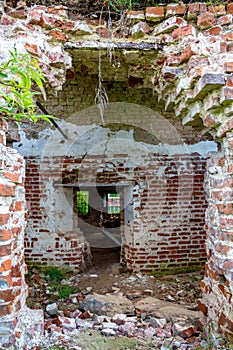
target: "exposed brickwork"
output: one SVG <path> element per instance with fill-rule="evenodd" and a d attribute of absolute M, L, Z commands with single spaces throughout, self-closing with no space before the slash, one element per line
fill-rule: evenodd
<path fill-rule="evenodd" d="M 233 138 L 230 134 L 224 142 L 224 146 L 221 154 L 213 158 L 209 161 L 205 181 L 205 187 L 208 197 L 209 204 L 206 216 L 207 239 L 206 246 L 208 261 L 206 264 L 205 277 L 201 285 L 203 292 L 203 297 L 199 305 L 205 316 L 202 321 L 202 326 L 207 324 L 210 330 L 221 335 L 225 334 L 226 338 L 231 343 L 233 339 L 232 326 L 233 323 L 232 312 L 228 312 L 232 305 L 231 301 L 233 293 L 232 273 L 233 269 L 232 258 L 233 251 L 232 240 L 232 232 L 233 224 L 232 217 L 233 213 L 232 204 L 232 179 L 233 159 L 232 142 Z"/>
<path fill-rule="evenodd" d="M 130 182 L 132 187 L 132 193 L 134 204 L 134 217 L 129 225 L 130 237 L 126 238 L 123 224 L 122 233 L 123 246 L 122 251 L 122 260 L 130 270 L 140 270 L 147 271 L 157 269 L 172 269 L 176 267 L 201 266 L 206 259 L 204 245 L 205 238 L 204 221 L 204 215 L 206 207 L 205 196 L 202 185 L 206 160 L 197 155 L 188 155 L 171 157 L 154 155 L 144 161 L 141 169 L 130 168 L 120 160 L 115 159 L 116 166 L 114 171 L 107 172 L 100 169 L 109 163 L 107 157 L 98 157 L 98 162 L 104 164 L 98 167 L 95 157 L 88 156 L 84 161 L 71 157 L 47 159 L 47 171 L 43 171 L 39 187 L 39 159 L 31 157 L 27 158 L 26 198 L 30 207 L 28 223 L 25 254 L 28 259 L 41 262 L 47 262 L 61 264 L 67 263 L 76 268 L 80 268 L 83 262 L 83 255 L 84 251 L 81 247 L 81 241 L 76 232 L 69 231 L 67 232 L 48 229 L 50 226 L 48 214 L 55 218 L 65 214 L 64 210 L 56 213 L 52 211 L 46 212 L 42 201 L 46 202 L 46 196 L 51 196 L 51 202 L 55 201 L 56 189 L 52 186 L 53 182 L 61 182 L 61 175 L 64 183 L 95 183 L 98 173 L 98 183 Z M 55 194 L 51 192 L 47 193 L 45 188 L 49 183 Z M 158 176 L 158 170 L 165 166 L 163 175 Z M 43 249 L 40 242 L 44 242 Z M 72 188 L 70 194 L 72 200 Z M 135 186 L 134 183 L 141 184 Z"/>
<path fill-rule="evenodd" d="M 0 307 L 1 327 L 5 330 L 1 331 L 0 340 L 0 344 L 1 348 L 12 348 L 19 349 L 24 342 L 31 337 L 28 330 L 24 329 L 24 320 L 23 315 L 28 311 L 25 304 L 28 290 L 24 279 L 26 268 L 24 260 L 24 246 L 25 216 L 24 176 L 24 159 L 15 150 L 5 147 L 5 141 L 0 146 L 0 205 L 1 209 L 0 216 L 0 293 L 1 304 Z M 7 130 L 7 125 L 4 121 L 0 120 L 0 129 L 5 139 L 5 133 Z M 30 312 L 28 312 L 28 320 L 30 320 Z"/>

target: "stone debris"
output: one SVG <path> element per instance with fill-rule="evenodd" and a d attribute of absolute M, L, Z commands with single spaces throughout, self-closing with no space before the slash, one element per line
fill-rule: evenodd
<path fill-rule="evenodd" d="M 58 298 L 56 294 L 46 293 L 49 289 L 44 280 L 45 276 L 34 270 L 34 276 L 30 281 L 35 281 L 44 287 L 44 294 L 38 295 L 36 282 L 31 290 L 34 300 L 38 299 L 44 304 L 45 318 L 45 335 L 43 339 L 38 339 L 36 346 L 40 346 L 40 349 L 48 349 L 52 346 L 59 346 L 69 350 L 82 350 L 91 349 L 92 340 L 98 335 L 104 339 L 135 339 L 138 345 L 134 349 L 148 349 L 146 344 L 150 343 L 152 349 L 185 349 L 183 350 L 194 349 L 201 344 L 200 337 L 201 333 L 198 329 L 198 321 L 201 315 L 198 311 L 189 309 L 187 299 L 193 302 L 196 297 L 198 289 L 198 280 L 195 275 L 190 279 L 190 274 L 185 276 L 163 276 L 159 281 L 151 276 L 140 274 L 130 276 L 126 274 L 112 276 L 112 285 L 104 286 L 105 293 L 96 287 L 97 278 L 93 278 L 93 285 L 91 285 L 85 274 L 72 277 L 66 280 L 66 284 L 73 285 L 79 279 L 78 285 L 84 285 L 80 291 L 72 294 L 65 300 L 52 301 L 53 297 Z M 89 347 L 83 345 L 80 339 L 81 335 L 91 338 Z M 101 271 L 98 275 L 98 280 L 103 278 Z M 36 349 L 31 344 L 27 349 Z M 175 301 L 168 301 L 170 295 Z M 118 277 L 115 283 L 113 277 Z"/>

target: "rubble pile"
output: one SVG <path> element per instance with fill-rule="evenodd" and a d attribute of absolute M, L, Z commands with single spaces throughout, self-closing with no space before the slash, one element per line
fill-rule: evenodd
<path fill-rule="evenodd" d="M 30 345 L 30 349 L 48 349 L 52 346 L 59 346 L 69 350 L 78 349 L 98 349 L 93 345 L 97 338 L 105 342 L 100 346 L 101 350 L 115 348 L 107 343 L 113 339 L 118 344 L 116 349 L 148 349 L 148 344 L 155 349 L 197 349 L 201 344 L 201 334 L 198 328 L 198 320 L 201 315 L 197 310 L 197 300 L 200 295 L 199 283 L 202 277 L 202 272 L 157 278 L 139 273 L 134 275 L 109 273 L 94 268 L 86 273 L 71 276 L 61 281 L 60 286 L 64 288 L 68 285 L 76 291 L 66 299 L 59 298 L 59 292 L 55 290 L 52 282 L 47 280 L 45 275 L 34 268 L 28 282 L 30 289 L 28 303 L 31 308 L 43 308 L 45 316 L 45 339 L 34 339 Z M 121 340 L 132 342 L 122 347 Z"/>

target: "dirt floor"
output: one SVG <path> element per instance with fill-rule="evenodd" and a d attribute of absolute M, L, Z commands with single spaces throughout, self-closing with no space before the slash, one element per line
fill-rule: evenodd
<path fill-rule="evenodd" d="M 86 294 L 90 292 L 95 292 L 100 294 L 104 294 L 118 290 L 132 300 L 142 297 L 144 295 L 152 295 L 162 300 L 174 302 L 182 305 L 186 305 L 190 310 L 197 310 L 197 301 L 201 296 L 200 282 L 203 277 L 204 271 L 200 271 L 175 275 L 166 275 L 162 277 L 145 276 L 140 273 L 136 274 L 131 274 L 128 272 L 122 272 L 119 262 L 119 251 L 109 251 L 98 249 L 93 252 L 93 266 L 81 273 L 67 276 L 62 280 L 63 285 L 69 285 L 81 294 Z M 54 289 L 56 289 L 56 285 L 62 281 L 53 281 L 53 275 L 52 280 L 37 268 L 30 269 L 27 281 L 30 290 L 27 302 L 31 308 L 37 308 L 46 306 L 52 299 L 58 302 L 62 309 L 67 308 L 73 308 L 76 306 L 69 303 L 69 298 L 59 301 L 59 296 L 56 296 L 56 290 L 54 294 L 48 292 L 48 287 L 54 283 Z"/>

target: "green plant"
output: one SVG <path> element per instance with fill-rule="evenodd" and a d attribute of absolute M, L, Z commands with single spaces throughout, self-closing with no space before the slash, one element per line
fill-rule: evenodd
<path fill-rule="evenodd" d="M 29 54 L 21 54 L 15 49 L 9 52 L 10 56 L 9 60 L 5 63 L 4 62 L 0 63 L 0 93 L 1 97 L 0 102 L 0 115 L 2 119 L 20 121 L 24 118 L 37 122 L 38 118 L 48 121 L 50 121 L 51 116 L 43 115 L 38 115 L 35 113 L 34 96 L 42 94 L 45 99 L 45 91 L 43 85 L 45 79 L 36 59 L 32 58 Z"/>
<path fill-rule="evenodd" d="M 73 287 L 67 284 L 65 284 L 57 286 L 57 288 L 59 295 L 59 299 L 68 299 L 70 295 L 76 292 L 78 292 L 76 291 L 78 290 Z"/>
<path fill-rule="evenodd" d="M 48 276 L 50 281 L 57 283 L 55 282 L 59 282 L 66 278 L 66 277 L 65 273 L 56 267 L 54 266 L 50 267 L 49 267 L 44 270 L 44 273 Z"/>

